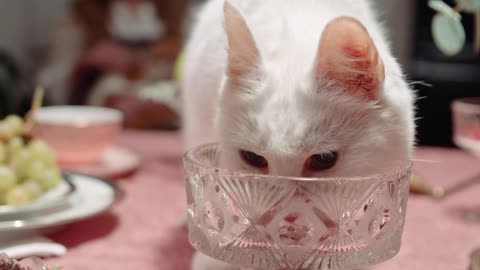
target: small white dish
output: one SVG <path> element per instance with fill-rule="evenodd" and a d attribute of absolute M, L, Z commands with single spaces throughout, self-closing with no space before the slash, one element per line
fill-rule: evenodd
<path fill-rule="evenodd" d="M 63 255 L 67 252 L 67 248 L 63 245 L 59 243 L 54 242 L 46 237 L 38 235 L 32 235 L 34 236 L 29 236 L 17 238 L 10 240 L 6 239 L 0 242 L 0 250 L 5 253 L 11 258 L 16 259 L 20 259 L 29 257 L 33 256 L 40 257 L 44 257 L 59 256 Z"/>
<path fill-rule="evenodd" d="M 76 188 L 76 192 L 68 199 L 68 205 L 65 209 L 17 220 L 0 221 L 0 239 L 15 234 L 22 235 L 30 233 L 49 231 L 54 228 L 59 228 L 60 226 L 97 215 L 109 210 L 116 200 L 121 196 L 122 192 L 112 183 L 94 177 L 76 174 L 71 174 L 70 178 L 73 184 Z"/>
<path fill-rule="evenodd" d="M 36 200 L 26 205 L 22 206 L 12 206 L 6 205 L 0 206 L 0 220 L 16 219 L 24 217 L 31 215 L 40 215 L 48 211 L 53 211 L 54 209 L 58 209 L 64 206 L 68 203 L 68 198 L 73 195 L 75 191 L 75 187 L 71 181 L 69 176 L 65 174 L 62 181 L 53 189 L 47 192 L 40 197 Z"/>
<path fill-rule="evenodd" d="M 124 176 L 136 170 L 139 166 L 141 161 L 138 155 L 126 149 L 116 146 L 112 146 L 105 151 L 99 161 L 91 164 L 79 165 L 61 165 L 63 169 L 71 172 L 89 175 L 92 176 L 104 179 L 112 179 Z"/>

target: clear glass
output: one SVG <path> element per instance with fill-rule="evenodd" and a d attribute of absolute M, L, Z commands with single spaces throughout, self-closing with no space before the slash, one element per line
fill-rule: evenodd
<path fill-rule="evenodd" d="M 19 260 L 19 265 L 25 269 L 28 270 L 49 270 L 49 269 L 45 263 L 38 257 L 29 257 L 20 261 Z"/>
<path fill-rule="evenodd" d="M 454 100 L 452 104 L 453 140 L 456 145 L 462 149 L 480 158 L 480 98 L 463 98 Z M 464 212 L 464 217 L 467 221 L 480 222 L 480 209 L 473 210 Z M 480 175 L 479 175 L 457 185 L 460 188 L 470 187 L 471 185 L 480 183 Z"/>
<path fill-rule="evenodd" d="M 465 98 L 456 100 L 452 103 L 453 129 L 453 140 L 457 146 L 478 156 L 480 156 L 480 98 Z"/>
<path fill-rule="evenodd" d="M 47 266 L 40 258 L 36 257 L 29 257 L 19 261 L 10 258 L 4 253 L 0 253 L 0 269 L 3 270 L 49 270 Z"/>
<path fill-rule="evenodd" d="M 192 245 L 202 253 L 222 261 L 250 269 L 306 270 L 349 269 L 377 264 L 394 256 L 400 248 L 409 188 L 411 164 L 390 173 L 365 177 L 343 178 L 306 178 L 284 177 L 233 172 L 216 167 L 221 148 L 217 145 L 212 144 L 199 147 L 187 153 L 184 157 L 188 211 L 189 238 Z"/>

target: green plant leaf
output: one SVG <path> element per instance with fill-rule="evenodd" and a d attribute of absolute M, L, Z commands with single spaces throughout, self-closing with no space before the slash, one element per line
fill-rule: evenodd
<path fill-rule="evenodd" d="M 451 7 L 442 1 L 440 0 L 430 0 L 428 3 L 429 7 L 441 14 L 447 16 L 447 17 L 451 17 L 456 19 L 460 19 L 461 17 L 462 16 Z"/>
<path fill-rule="evenodd" d="M 457 4 L 461 7 L 463 11 L 473 13 L 480 12 L 480 0 L 456 0 Z"/>
<path fill-rule="evenodd" d="M 433 39 L 437 47 L 440 51 L 446 55 L 451 56 L 456 54 L 461 51 L 465 43 L 466 36 L 464 28 L 460 20 L 456 18 L 439 13 L 435 15 L 432 21 L 432 31 Z"/>

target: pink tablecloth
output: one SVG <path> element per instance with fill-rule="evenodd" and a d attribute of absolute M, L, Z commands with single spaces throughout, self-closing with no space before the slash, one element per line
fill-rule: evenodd
<path fill-rule="evenodd" d="M 138 153 L 143 159 L 142 165 L 134 175 L 124 179 L 115 180 L 126 191 L 126 197 L 109 213 L 73 224 L 63 231 L 52 236 L 53 239 L 66 245 L 70 249 L 64 257 L 47 260 L 48 264 L 59 264 L 66 270 L 105 269 L 112 270 L 188 270 L 193 251 L 188 242 L 186 231 L 182 229 L 179 223 L 185 214 L 185 198 L 181 168 L 181 155 L 182 149 L 179 135 L 174 132 L 142 132 L 126 131 L 120 138 L 118 144 Z M 473 248 L 480 245 L 480 223 L 468 222 L 463 218 L 463 212 L 480 208 L 480 185 L 476 185 L 438 201 L 428 197 L 412 195 L 408 204 L 406 225 L 401 252 L 393 259 L 370 269 L 407 270 L 421 269 L 444 270 L 468 269 L 469 254 Z M 416 161 L 416 171 L 432 183 L 442 185 L 450 185 L 467 178 L 480 174 L 480 159 L 476 159 L 458 150 L 435 148 L 418 148 L 415 159 L 431 161 Z"/>

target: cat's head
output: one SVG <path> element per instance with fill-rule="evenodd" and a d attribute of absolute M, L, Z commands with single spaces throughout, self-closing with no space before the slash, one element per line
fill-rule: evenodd
<path fill-rule="evenodd" d="M 228 43 L 228 64 L 216 121 L 220 139 L 229 144 L 221 158 L 224 167 L 285 176 L 331 176 L 362 175 L 379 172 L 385 169 L 404 165 L 411 153 L 412 143 L 408 117 L 402 114 L 402 109 L 391 105 L 385 97 L 385 68 L 375 45 L 366 28 L 356 19 L 349 17 L 340 17 L 331 21 L 323 30 L 316 53 L 309 67 L 301 72 L 279 66 L 277 62 L 268 61 L 264 59 L 243 17 L 236 9 L 226 2 L 225 7 L 225 27 Z"/>

